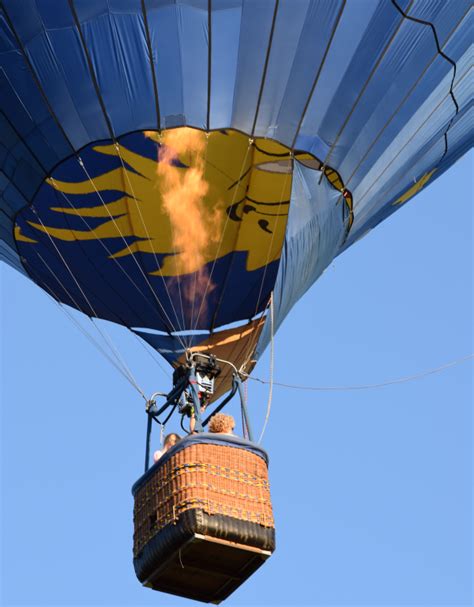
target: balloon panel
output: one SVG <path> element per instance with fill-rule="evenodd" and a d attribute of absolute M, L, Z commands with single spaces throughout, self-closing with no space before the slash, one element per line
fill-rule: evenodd
<path fill-rule="evenodd" d="M 183 331 L 189 344 L 194 330 L 218 331 L 230 323 L 243 323 L 263 313 L 273 290 L 277 327 L 295 302 L 321 274 L 330 261 L 437 178 L 472 145 L 472 94 L 468 76 L 473 15 L 468 2 L 405 0 L 359 2 L 206 0 L 126 2 L 106 0 L 62 2 L 5 0 L 0 11 L 0 258 L 27 274 L 57 298 L 93 315 L 160 332 Z M 179 214 L 179 192 L 193 181 L 195 195 L 185 221 Z M 170 134 L 189 131 L 194 126 L 184 149 Z M 257 355 L 269 340 L 269 322 L 260 333 Z"/>

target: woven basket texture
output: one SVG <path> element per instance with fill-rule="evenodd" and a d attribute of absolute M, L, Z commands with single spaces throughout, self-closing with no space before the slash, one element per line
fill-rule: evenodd
<path fill-rule="evenodd" d="M 134 512 L 134 555 L 137 556 L 150 539 L 166 525 L 177 521 L 181 513 L 192 508 L 200 509 L 210 515 L 217 514 L 223 515 L 273 528 L 274 522 L 269 489 L 267 465 L 261 457 L 245 449 L 213 444 L 197 443 L 179 451 L 161 466 L 157 465 L 156 470 L 145 485 L 140 488 L 135 495 Z"/>

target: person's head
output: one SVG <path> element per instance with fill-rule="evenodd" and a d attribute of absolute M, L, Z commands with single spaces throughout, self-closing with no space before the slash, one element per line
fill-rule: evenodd
<path fill-rule="evenodd" d="M 178 434 L 174 433 L 169 433 L 171 434 L 166 435 L 164 440 L 163 447 L 165 451 L 169 449 L 177 443 L 181 438 Z"/>
<path fill-rule="evenodd" d="M 213 433 L 232 433 L 235 427 L 235 420 L 231 415 L 227 415 L 222 413 L 218 413 L 211 417 L 209 424 L 209 431 Z"/>

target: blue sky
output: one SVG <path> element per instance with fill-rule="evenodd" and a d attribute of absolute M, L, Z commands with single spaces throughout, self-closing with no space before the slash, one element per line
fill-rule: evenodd
<path fill-rule="evenodd" d="M 277 527 L 277 552 L 229 601 L 225 605 L 411 606 L 459 606 L 472 604 L 472 447 L 473 361 L 413 382 L 367 391 L 301 392 L 276 387 L 264 445 L 270 453 L 272 491 Z M 132 527 L 131 485 L 142 472 L 146 421 L 141 398 L 83 336 L 47 295 L 5 265 L 1 265 L 1 563 L 1 605 L 189 605 L 197 603 L 146 590 L 135 580 L 131 561 Z M 333 263 L 291 313 L 275 339 L 275 380 L 282 382 L 320 386 L 376 383 L 435 367 L 473 352 L 473 197 L 471 153 L 460 160 L 453 168 Z M 120 327 L 106 326 L 145 392 L 168 389 L 170 381 L 135 339 Z M 249 386 L 250 407 L 256 429 L 262 426 L 269 388 L 252 382 Z M 257 377 L 269 377 L 268 351 L 254 372 Z"/>

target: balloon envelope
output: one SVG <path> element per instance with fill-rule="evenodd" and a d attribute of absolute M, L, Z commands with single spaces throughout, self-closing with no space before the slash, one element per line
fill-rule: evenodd
<path fill-rule="evenodd" d="M 187 349 L 212 352 L 250 370 L 270 338 L 269 301 L 273 292 L 275 331 L 292 307 L 334 258 L 437 178 L 472 145 L 472 97 L 469 77 L 472 16 L 468 2 L 378 1 L 359 2 L 288 0 L 88 1 L 5 0 L 0 11 L 0 257 L 29 277 L 58 300 L 93 316 L 108 319 L 133 329 L 175 365 Z"/>

